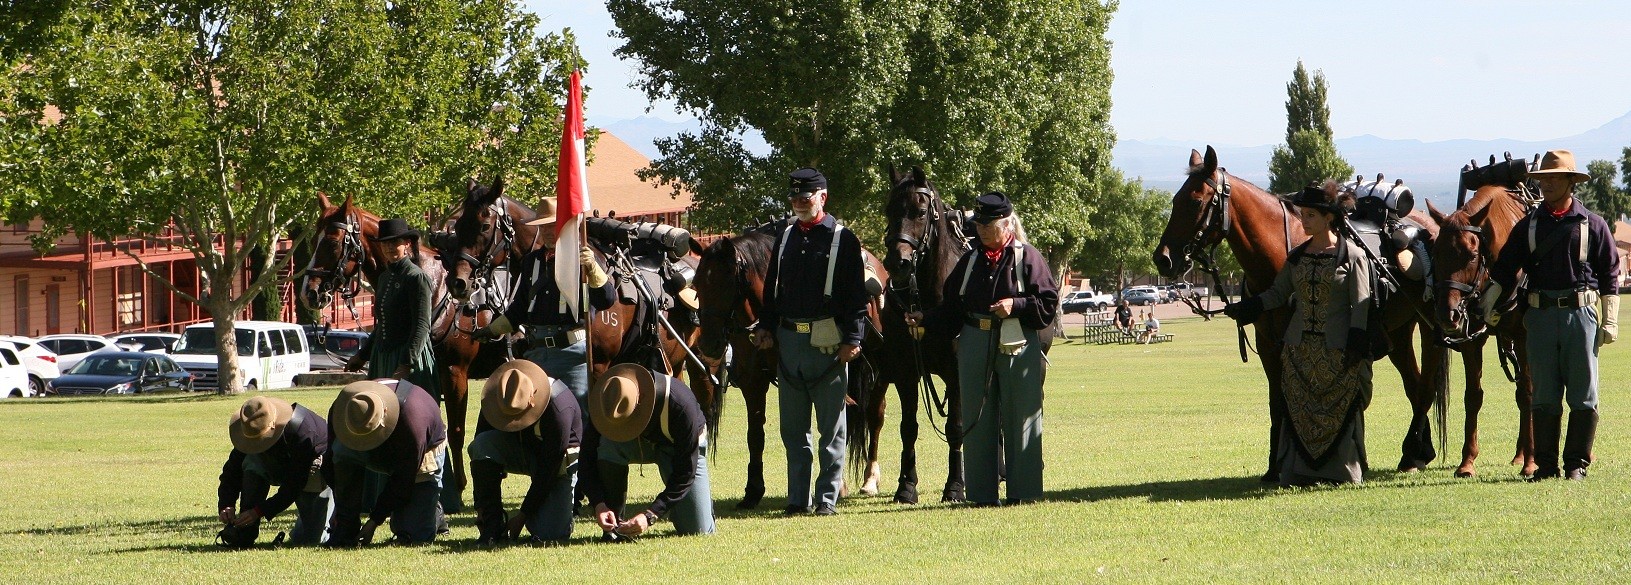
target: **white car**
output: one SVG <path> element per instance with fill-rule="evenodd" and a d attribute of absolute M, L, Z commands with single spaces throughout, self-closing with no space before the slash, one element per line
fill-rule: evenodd
<path fill-rule="evenodd" d="M 58 366 L 60 370 L 68 370 L 89 355 L 100 351 L 119 350 L 108 338 L 99 335 L 79 334 L 57 334 L 38 337 L 38 344 L 55 353 L 58 358 Z"/>
<path fill-rule="evenodd" d="M 177 341 L 181 338 L 180 334 L 156 332 L 145 332 L 141 333 L 127 333 L 110 336 L 109 338 L 115 346 L 132 351 L 160 354 L 167 354 Z"/>
<path fill-rule="evenodd" d="M 0 347 L 0 398 L 16 398 L 31 397 L 36 395 L 29 382 L 29 373 L 20 356 L 9 344 Z"/>
<path fill-rule="evenodd" d="M 28 382 L 35 396 L 45 395 L 49 387 L 49 383 L 59 377 L 61 371 L 59 367 L 57 355 L 39 344 L 34 339 L 20 336 L 0 335 L 0 347 L 8 347 L 17 352 L 29 374 Z"/>

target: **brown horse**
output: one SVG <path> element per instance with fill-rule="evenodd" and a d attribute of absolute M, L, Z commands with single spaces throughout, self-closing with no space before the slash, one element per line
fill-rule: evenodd
<path fill-rule="evenodd" d="M 1492 328 L 1483 323 L 1478 309 L 1480 297 L 1489 278 L 1488 271 L 1507 241 L 1514 225 L 1529 212 L 1530 206 L 1516 184 L 1481 186 L 1463 207 L 1446 216 L 1429 204 L 1429 210 L 1439 227 L 1439 235 L 1431 249 L 1434 274 L 1438 288 L 1433 315 L 1447 341 L 1462 354 L 1465 367 L 1465 433 L 1462 460 L 1455 473 L 1458 478 L 1475 476 L 1475 461 L 1479 453 L 1478 436 L 1478 415 L 1483 403 L 1482 373 L 1484 345 L 1493 332 L 1501 359 L 1512 364 L 1515 371 L 1515 399 L 1519 412 L 1519 431 L 1513 465 L 1521 465 L 1522 476 L 1532 476 L 1537 468 L 1534 452 L 1531 406 L 1533 387 L 1527 364 L 1526 331 L 1520 314 L 1513 314 Z M 1515 304 L 1516 294 L 1508 294 L 1504 304 Z"/>
<path fill-rule="evenodd" d="M 1286 201 L 1232 175 L 1219 166 L 1216 152 L 1208 145 L 1205 155 L 1192 150 L 1189 177 L 1174 195 L 1171 216 L 1152 258 L 1160 274 L 1171 279 L 1185 274 L 1195 262 L 1210 263 L 1210 250 L 1225 240 L 1244 271 L 1245 284 L 1252 293 L 1268 289 L 1293 248 L 1307 239 L 1297 215 Z M 1442 434 L 1449 351 L 1436 343 L 1422 284 L 1403 279 L 1400 290 L 1389 296 L 1383 311 L 1383 322 L 1391 346 L 1388 356 L 1400 375 L 1414 414 L 1402 444 L 1402 456 L 1397 468 L 1401 471 L 1422 471 L 1436 456 L 1428 411 L 1438 402 Z M 1291 315 L 1288 308 L 1267 312 L 1255 325 L 1258 352 L 1269 381 L 1271 427 L 1268 471 L 1261 477 L 1265 481 L 1278 480 L 1277 440 L 1285 417 L 1280 354 L 1282 337 Z M 1435 236 L 1438 226 L 1417 210 L 1409 216 Z M 1422 343 L 1421 362 L 1418 368 L 1412 333 L 1420 324 Z"/>
<path fill-rule="evenodd" d="M 718 366 L 724 366 L 727 344 L 731 355 L 729 380 L 741 389 L 748 414 L 747 442 L 750 455 L 747 483 L 738 509 L 757 508 L 765 492 L 763 462 L 768 388 L 776 379 L 779 361 L 775 348 L 762 350 L 754 346 L 749 335 L 762 310 L 765 283 L 775 238 L 767 229 L 719 239 L 703 250 L 697 269 L 696 284 L 700 300 L 701 335 L 697 345 L 703 357 Z M 861 357 L 850 363 L 847 415 L 851 434 L 848 440 L 852 473 L 864 469 L 867 478 L 859 492 L 868 495 L 876 493 L 876 437 L 883 424 L 881 418 L 863 418 L 860 406 L 882 398 L 885 382 L 875 372 L 893 357 L 884 353 L 878 331 L 880 300 L 875 297 L 869 310 L 870 322 Z M 871 253 L 863 250 L 866 262 L 875 273 L 882 271 L 882 264 Z"/>
<path fill-rule="evenodd" d="M 453 493 L 444 500 L 444 508 L 458 509 L 452 505 L 468 483 L 463 455 L 469 378 L 484 376 L 503 360 L 504 347 L 500 344 L 480 344 L 468 333 L 491 318 L 489 313 L 485 315 L 452 299 L 444 287 L 443 268 L 431 251 L 421 250 L 417 263 L 431 280 L 433 288 L 431 339 L 437 365 L 439 398 L 447 410 L 448 440 L 455 480 Z M 350 196 L 337 206 L 321 193 L 318 201 L 321 209 L 317 225 L 321 234 L 314 247 L 312 257 L 300 280 L 300 299 L 308 308 L 322 308 L 332 300 L 335 292 L 354 294 L 359 279 L 374 283 L 385 268 L 383 250 L 376 241 L 379 217 L 358 205 Z"/>
<path fill-rule="evenodd" d="M 463 304 L 476 303 L 484 312 L 503 311 L 515 294 L 513 281 L 519 278 L 523 257 L 556 238 L 554 226 L 526 226 L 527 222 L 537 217 L 536 210 L 504 195 L 502 178 L 496 178 L 489 187 L 472 181 L 458 210 L 450 217 L 452 235 L 442 254 L 448 291 Z M 633 331 L 642 312 L 657 310 L 637 302 L 620 301 L 605 311 L 595 311 L 588 324 L 591 381 L 598 378 L 610 365 L 630 361 L 678 376 L 682 370 L 710 421 L 710 430 L 714 430 L 717 410 L 709 372 L 686 358 L 686 350 L 679 340 L 694 344 L 699 330 L 682 308 L 675 307 L 665 314 L 680 336 L 678 340 L 652 318 L 646 319 L 643 331 Z M 627 280 L 624 271 L 606 254 L 608 247 L 591 241 L 599 256 L 611 265 L 614 279 Z M 632 346 L 643 343 L 659 346 L 654 348 Z M 647 348 L 656 356 L 638 355 Z M 687 257 L 684 261 L 694 266 L 695 259 Z"/>

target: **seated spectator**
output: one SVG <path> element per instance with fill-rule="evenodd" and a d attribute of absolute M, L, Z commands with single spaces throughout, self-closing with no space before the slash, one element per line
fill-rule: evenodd
<path fill-rule="evenodd" d="M 1146 344 L 1150 343 L 1159 332 L 1160 325 L 1152 311 L 1146 313 L 1144 332 L 1140 336 L 1140 342 Z"/>
<path fill-rule="evenodd" d="M 1126 336 L 1132 336 L 1133 313 L 1129 305 L 1125 299 L 1118 300 L 1114 321 L 1114 326 Z"/>

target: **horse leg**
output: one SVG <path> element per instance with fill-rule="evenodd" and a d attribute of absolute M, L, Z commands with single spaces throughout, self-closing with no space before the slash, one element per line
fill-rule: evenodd
<path fill-rule="evenodd" d="M 1415 472 L 1423 470 L 1433 458 L 1430 422 L 1427 412 L 1431 405 L 1432 397 L 1426 392 L 1414 347 L 1414 323 L 1396 328 L 1388 332 L 1392 346 L 1388 358 L 1401 377 L 1407 397 L 1412 407 L 1412 419 L 1401 445 L 1402 456 L 1396 470 L 1403 472 Z"/>
<path fill-rule="evenodd" d="M 1465 410 L 1463 458 L 1454 475 L 1461 478 L 1473 477 L 1476 473 L 1475 461 L 1479 454 L 1478 438 L 1478 418 L 1484 398 L 1484 391 L 1481 385 L 1484 346 L 1486 337 L 1475 342 L 1469 343 L 1461 349 L 1465 372 L 1464 404 Z"/>
<path fill-rule="evenodd" d="M 867 397 L 866 412 L 869 426 L 868 441 L 866 448 L 866 470 L 860 493 L 867 496 L 877 496 L 881 472 L 879 461 L 879 454 L 881 443 L 881 435 L 886 419 L 888 380 L 882 376 L 882 372 L 876 372 L 876 381 Z"/>
<path fill-rule="evenodd" d="M 456 513 L 462 509 L 462 493 L 468 484 L 466 472 L 464 443 L 468 401 L 468 373 L 464 365 L 449 365 L 442 368 L 438 376 L 444 390 L 444 402 L 447 413 L 447 439 L 448 457 L 453 469 L 453 480 L 451 486 L 444 485 L 441 500 L 444 513 Z"/>
<path fill-rule="evenodd" d="M 1528 364 L 1526 333 L 1520 329 L 1513 337 L 1512 342 L 1519 372 L 1515 390 L 1515 398 L 1519 411 L 1519 431 L 1515 456 L 1512 464 L 1521 464 L 1521 476 L 1532 477 L 1538 469 L 1535 453 L 1532 404 L 1533 398 L 1533 383 Z"/>
<path fill-rule="evenodd" d="M 919 428 L 918 415 L 919 397 L 916 377 L 900 376 L 895 385 L 901 406 L 901 420 L 899 432 L 902 441 L 901 468 L 897 490 L 894 497 L 894 503 L 913 504 L 918 503 L 918 477 L 915 447 Z"/>
<path fill-rule="evenodd" d="M 960 388 L 955 361 L 948 359 L 940 370 L 948 404 L 948 415 L 945 428 L 948 445 L 948 476 L 942 499 L 943 502 L 966 502 L 966 478 L 964 470 L 963 442 Z M 954 356 L 954 352 L 944 352 L 943 356 Z"/>
<path fill-rule="evenodd" d="M 763 454 L 765 446 L 766 406 L 769 382 L 763 373 L 756 373 L 744 377 L 741 387 L 747 415 L 747 445 L 750 457 L 743 499 L 737 505 L 737 509 L 753 509 L 759 505 L 765 493 L 764 467 Z"/>

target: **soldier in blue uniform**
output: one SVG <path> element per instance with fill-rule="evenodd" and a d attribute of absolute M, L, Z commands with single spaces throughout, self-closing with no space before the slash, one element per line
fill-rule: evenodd
<path fill-rule="evenodd" d="M 802 514 L 812 511 L 819 515 L 835 515 L 846 457 L 846 428 L 844 412 L 847 383 L 847 363 L 859 355 L 869 297 L 865 288 L 862 249 L 859 239 L 823 210 L 828 198 L 827 179 L 815 168 L 801 168 L 791 174 L 789 197 L 795 216 L 778 234 L 767 275 L 764 307 L 753 336 L 759 349 L 778 348 L 780 370 L 778 375 L 780 430 L 788 461 L 788 514 Z M 810 428 L 813 407 L 820 436 L 820 454 L 813 499 L 811 492 L 811 463 L 814 458 Z"/>
<path fill-rule="evenodd" d="M 490 375 L 483 389 L 481 416 L 492 428 L 479 432 L 469 447 L 474 497 L 480 545 L 518 538 L 523 528 L 528 529 L 533 543 L 554 544 L 566 541 L 571 536 L 579 451 L 583 434 L 583 419 L 577 400 L 563 382 L 551 379 L 537 364 L 527 360 L 513 360 L 500 366 Z M 502 484 L 506 474 L 528 475 L 532 480 L 517 513 L 506 521 L 502 498 Z"/>
<path fill-rule="evenodd" d="M 1528 363 L 1534 387 L 1532 410 L 1537 469 L 1531 481 L 1563 476 L 1574 480 L 1583 479 L 1590 464 L 1597 423 L 1598 350 L 1617 337 L 1619 261 L 1615 242 L 1606 220 L 1590 211 L 1571 193 L 1574 184 L 1588 180 L 1590 176 L 1577 170 L 1571 151 L 1554 149 L 1542 157 L 1541 168 L 1528 174 L 1539 182 L 1544 203 L 1516 224 L 1490 270 L 1491 284 L 1479 301 L 1486 321 L 1493 324 L 1501 317 L 1493 312 L 1503 292 L 1518 286 L 1517 273 L 1521 269 L 1527 277 L 1524 322 L 1527 331 Z M 1570 409 L 1567 440 L 1563 443 L 1561 471 L 1559 464 L 1559 443 L 1562 430 L 1562 402 L 1566 399 Z"/>

